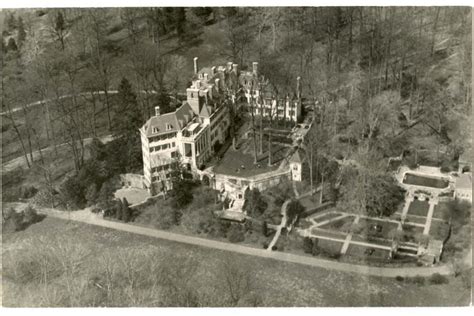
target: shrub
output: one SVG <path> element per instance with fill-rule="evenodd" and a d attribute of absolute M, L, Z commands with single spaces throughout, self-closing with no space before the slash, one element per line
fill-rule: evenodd
<path fill-rule="evenodd" d="M 313 242 L 312 248 L 311 250 L 311 254 L 314 256 L 318 256 L 321 252 L 321 251 L 318 245 L 318 239 L 315 239 Z"/>
<path fill-rule="evenodd" d="M 268 235 L 268 226 L 266 221 L 263 221 L 262 228 L 262 232 L 263 236 L 267 237 Z"/>
<path fill-rule="evenodd" d="M 303 240 L 303 249 L 305 253 L 312 253 L 313 246 L 313 242 L 310 237 L 305 237 Z"/>
<path fill-rule="evenodd" d="M 228 233 L 228 240 L 232 243 L 236 243 L 241 242 L 245 240 L 245 236 L 243 231 L 240 225 L 232 225 L 229 230 Z"/>
<path fill-rule="evenodd" d="M 404 279 L 402 276 L 397 276 L 395 277 L 396 281 L 397 281 L 401 282 L 405 280 Z"/>
<path fill-rule="evenodd" d="M 34 186 L 30 186 L 26 185 L 28 186 L 22 186 L 19 193 L 20 197 L 24 199 L 28 199 L 34 196 L 38 191 Z"/>
<path fill-rule="evenodd" d="M 419 276 L 416 276 L 412 279 L 413 283 L 420 285 L 424 285 L 425 283 L 425 278 L 421 276 L 417 275 Z"/>
<path fill-rule="evenodd" d="M 4 232 L 8 232 L 10 233 L 23 230 L 33 224 L 41 221 L 44 217 L 43 215 L 39 215 L 35 209 L 28 205 L 24 211 L 18 212 L 12 208 L 5 211 L 3 215 L 2 228 Z"/>
<path fill-rule="evenodd" d="M 445 284 L 449 283 L 449 281 L 447 277 L 442 275 L 438 273 L 434 273 L 430 278 L 430 283 L 433 284 Z"/>
<path fill-rule="evenodd" d="M 440 169 L 441 172 L 443 173 L 447 173 L 451 171 L 451 169 L 449 163 L 449 162 L 444 161 L 441 166 Z"/>

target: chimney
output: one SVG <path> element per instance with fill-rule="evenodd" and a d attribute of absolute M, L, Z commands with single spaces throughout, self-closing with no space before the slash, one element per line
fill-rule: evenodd
<path fill-rule="evenodd" d="M 234 63 L 230 62 L 227 62 L 227 71 L 229 71 L 229 73 L 232 69 L 232 64 Z"/>
<path fill-rule="evenodd" d="M 198 72 L 198 57 L 194 57 L 194 73 L 197 74 Z"/>
<path fill-rule="evenodd" d="M 216 91 L 219 92 L 219 86 L 220 80 L 218 77 L 215 81 L 215 83 Z"/>
<path fill-rule="evenodd" d="M 300 99 L 301 97 L 301 84 L 300 82 L 301 78 L 299 75 L 297 78 L 297 98 Z"/>
<path fill-rule="evenodd" d="M 256 77 L 258 74 L 258 62 L 254 62 L 252 63 L 253 67 L 253 73 Z"/>
<path fill-rule="evenodd" d="M 232 70 L 237 76 L 238 72 L 238 64 L 232 64 Z"/>
<path fill-rule="evenodd" d="M 155 116 L 160 116 L 160 106 L 155 106 Z"/>
<path fill-rule="evenodd" d="M 211 75 L 214 76 L 216 72 L 216 68 L 214 65 L 211 69 Z"/>

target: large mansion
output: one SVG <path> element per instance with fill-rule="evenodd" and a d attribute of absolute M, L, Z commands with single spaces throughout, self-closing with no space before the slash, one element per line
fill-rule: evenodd
<path fill-rule="evenodd" d="M 231 116 L 243 105 L 248 110 L 253 110 L 254 115 L 267 117 L 271 115 L 273 119 L 283 119 L 295 122 L 301 117 L 300 79 L 297 80 L 297 91 L 295 95 L 282 97 L 277 96 L 273 87 L 258 74 L 258 63 L 254 62 L 252 66 L 252 71 L 239 71 L 238 65 L 230 62 L 225 66 L 198 69 L 198 57 L 194 61 L 194 74 L 191 86 L 186 91 L 186 100 L 174 112 L 162 114 L 158 105 L 155 109 L 155 115 L 148 120 L 140 129 L 144 170 L 145 186 L 150 189 L 152 184 L 157 182 L 168 183 L 170 165 L 178 157 L 191 170 L 199 169 L 215 152 L 228 137 L 232 121 Z"/>

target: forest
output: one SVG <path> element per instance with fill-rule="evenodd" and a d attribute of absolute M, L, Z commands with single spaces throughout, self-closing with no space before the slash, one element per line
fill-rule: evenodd
<path fill-rule="evenodd" d="M 371 185 L 367 174 L 381 168 L 379 159 L 404 154 L 409 164 L 425 163 L 452 168 L 460 154 L 470 150 L 471 66 L 471 9 L 461 7 L 267 7 L 217 8 L 203 7 L 175 8 L 83 8 L 3 10 L 2 15 L 2 96 L 2 157 L 5 162 L 23 156 L 27 168 L 39 168 L 47 187 L 53 185 L 59 157 L 74 163 L 72 168 L 76 174 L 83 168 L 89 155 L 87 145 L 91 138 L 103 139 L 112 134 L 114 140 L 107 145 L 110 153 L 126 153 L 102 163 L 106 174 L 141 170 L 141 156 L 138 129 L 152 114 L 154 106 L 159 105 L 163 112 L 172 111 L 179 102 L 193 75 L 192 58 L 197 55 L 201 66 L 217 65 L 232 61 L 245 69 L 255 60 L 262 72 L 282 94 L 294 91 L 297 76 L 302 77 L 302 94 L 305 101 L 314 104 L 314 117 L 318 125 L 310 140 L 315 169 L 312 178 L 322 179 L 325 157 L 336 156 L 356 161 L 367 172 L 358 172 L 355 182 Z M 31 106 L 35 101 L 42 106 Z"/>

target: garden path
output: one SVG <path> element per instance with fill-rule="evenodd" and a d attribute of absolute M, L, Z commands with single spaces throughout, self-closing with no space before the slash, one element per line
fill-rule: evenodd
<path fill-rule="evenodd" d="M 275 245 L 278 240 L 278 239 L 281 234 L 281 232 L 282 228 L 286 226 L 287 222 L 287 216 L 286 212 L 288 204 L 291 202 L 291 199 L 287 199 L 283 204 L 281 208 L 282 220 L 280 224 L 277 228 L 277 230 L 274 237 L 269 245 L 267 249 L 268 251 L 272 251 L 273 246 Z"/>
<path fill-rule="evenodd" d="M 292 263 L 302 264 L 311 266 L 344 272 L 383 277 L 389 277 L 393 278 L 397 276 L 410 277 L 421 276 L 428 277 L 436 273 L 444 275 L 449 275 L 453 273 L 453 267 L 450 265 L 443 265 L 432 267 L 407 267 L 399 268 L 395 267 L 391 268 L 387 267 L 374 267 L 341 262 L 313 257 L 280 252 L 270 252 L 257 248 L 253 248 L 241 245 L 184 235 L 118 222 L 109 221 L 98 216 L 75 216 L 76 212 L 64 212 L 52 209 L 43 208 L 38 211 L 44 214 L 65 220 L 71 220 L 102 227 L 118 230 L 150 237 L 154 238 L 161 239 L 224 251 L 228 251 L 241 254 L 277 260 Z"/>
<path fill-rule="evenodd" d="M 353 234 L 352 230 L 346 237 L 345 241 L 341 250 L 341 254 L 343 255 L 346 253 L 349 246 L 351 242 Z M 356 216 L 353 222 L 353 225 L 357 225 L 359 222 L 360 216 Z"/>

